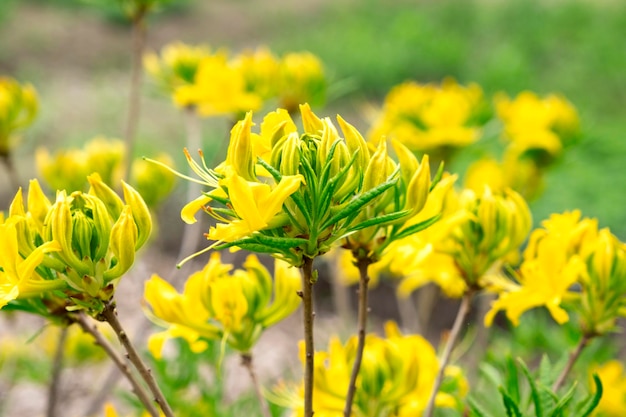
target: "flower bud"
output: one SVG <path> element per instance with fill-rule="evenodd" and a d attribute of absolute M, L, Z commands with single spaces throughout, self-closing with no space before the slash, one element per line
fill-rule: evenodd
<path fill-rule="evenodd" d="M 132 218 L 133 218 L 137 228 L 137 236 L 134 248 L 135 251 L 141 248 L 149 238 L 152 228 L 152 222 L 150 212 L 145 202 L 139 193 L 132 187 L 126 183 L 122 182 L 123 191 L 125 203 L 129 206 L 132 213 Z"/>

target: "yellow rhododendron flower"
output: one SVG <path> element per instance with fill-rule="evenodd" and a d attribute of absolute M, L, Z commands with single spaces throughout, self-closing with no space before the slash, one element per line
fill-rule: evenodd
<path fill-rule="evenodd" d="M 597 373 L 602 383 L 603 393 L 597 408 L 592 415 L 596 417 L 620 417 L 626 415 L 626 371 L 622 362 L 616 360 L 612 360 L 598 366 L 593 369 L 593 373 Z"/>
<path fill-rule="evenodd" d="M 9 156 L 13 148 L 17 143 L 15 135 L 17 131 L 23 129 L 32 123 L 38 111 L 38 102 L 37 93 L 31 84 L 21 84 L 12 78 L 4 77 L 0 77 L 0 157 L 5 158 Z"/>
<path fill-rule="evenodd" d="M 300 300 L 297 293 L 301 285 L 299 271 L 295 268 L 290 268 L 282 261 L 276 261 L 274 279 L 254 255 L 250 255 L 244 264 L 244 268 L 233 270 L 232 265 L 222 263 L 219 253 L 213 253 L 205 267 L 189 276 L 182 293 L 178 293 L 169 283 L 155 275 L 146 283 L 144 296 L 150 308 L 147 313 L 154 322 L 168 328 L 163 332 L 153 335 L 149 341 L 149 349 L 155 357 L 160 357 L 164 342 L 170 338 L 184 338 L 195 352 L 203 351 L 207 346 L 206 339 L 221 339 L 234 349 L 246 354 L 257 341 L 263 330 L 288 316 L 298 307 Z"/>
<path fill-rule="evenodd" d="M 17 232 L 14 220 L 10 218 L 0 225 L 0 308 L 4 307 L 11 301 L 16 299 L 41 296 L 48 292 L 66 287 L 66 283 L 60 279 L 44 279 L 36 272 L 36 268 L 42 263 L 45 254 L 61 250 L 60 245 L 54 241 L 44 243 L 31 252 L 26 258 L 22 258 L 19 251 Z"/>
<path fill-rule="evenodd" d="M 352 410 L 354 416 L 365 417 L 395 415 L 405 417 L 419 416 L 423 412 L 432 388 L 438 368 L 438 362 L 435 351 L 425 339 L 418 335 L 402 335 L 394 323 L 389 322 L 385 326 L 386 338 L 371 334 L 366 335 L 366 342 Z M 313 398 L 315 415 L 334 417 L 342 417 L 345 404 L 346 391 L 356 350 L 357 339 L 354 335 L 344 345 L 335 337 L 331 338 L 327 351 L 315 352 L 315 381 Z M 459 398 L 467 394 L 466 384 L 458 369 L 450 367 L 450 372 L 447 373 L 448 387 L 454 386 L 453 391 L 437 393 L 436 403 L 438 407 L 450 407 L 458 409 L 460 405 Z M 268 399 L 293 410 L 293 416 L 303 416 L 301 389 L 294 389 L 282 383 L 275 387 Z M 301 348 L 301 361 L 305 352 Z"/>
<path fill-rule="evenodd" d="M 446 79 L 440 85 L 428 84 L 424 85 L 413 82 L 407 82 L 394 87 L 385 98 L 382 113 L 378 121 L 374 125 L 369 135 L 374 138 L 382 136 L 388 136 L 401 142 L 413 151 L 428 152 L 447 146 L 458 147 L 469 145 L 477 140 L 479 136 L 479 130 L 474 121 L 476 113 L 481 111 L 483 96 L 482 91 L 478 85 L 472 84 L 466 87 L 459 85 L 452 79 Z"/>

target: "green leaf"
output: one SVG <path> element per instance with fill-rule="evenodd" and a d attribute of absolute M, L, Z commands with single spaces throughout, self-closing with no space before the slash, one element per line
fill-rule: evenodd
<path fill-rule="evenodd" d="M 518 362 L 520 365 L 525 376 L 529 383 L 531 390 L 531 396 L 533 403 L 535 407 L 535 413 L 536 417 L 543 417 L 543 412 L 542 405 L 539 393 L 533 377 L 532 376 L 528 368 L 522 359 L 518 357 Z"/>
<path fill-rule="evenodd" d="M 400 231 L 397 235 L 393 236 L 393 239 L 396 240 L 406 237 L 421 231 L 429 227 L 438 221 L 441 217 L 441 213 L 440 213 L 424 221 L 408 227 Z"/>
<path fill-rule="evenodd" d="M 444 162 L 441 162 L 439 166 L 438 170 L 435 176 L 432 180 L 430 185 L 429 192 L 433 190 L 435 186 L 439 183 L 442 178 L 444 171 Z"/>
<path fill-rule="evenodd" d="M 603 393 L 603 388 L 602 383 L 600 379 L 597 374 L 593 374 L 593 379 L 596 387 L 596 391 L 592 398 L 591 398 L 583 405 L 581 409 L 574 417 L 586 417 L 590 415 L 599 403 Z"/>
<path fill-rule="evenodd" d="M 395 185 L 398 179 L 394 176 L 395 178 L 389 180 L 363 193 L 358 197 L 355 198 L 351 201 L 341 210 L 325 222 L 321 228 L 322 230 L 357 212 L 378 197 L 387 190 Z"/>
<path fill-rule="evenodd" d="M 499 387 L 499 391 L 502 397 L 504 405 L 506 409 L 507 415 L 509 417 L 522 417 L 522 415 L 517 404 L 509 394 L 501 387 Z"/>
<path fill-rule="evenodd" d="M 410 213 L 410 210 L 403 210 L 396 212 L 390 213 L 373 218 L 362 222 L 353 227 L 349 228 L 346 233 L 349 233 L 373 226 L 378 226 L 398 220 Z"/>
<path fill-rule="evenodd" d="M 286 249 L 290 249 L 306 243 L 309 241 L 302 238 L 280 237 L 271 236 L 260 234 L 256 234 L 252 236 L 240 239 L 220 245 L 215 247 L 216 250 L 220 250 L 235 246 L 240 247 L 244 247 L 241 245 L 253 245 L 258 244 L 264 246 L 271 247 L 278 251 Z"/>
<path fill-rule="evenodd" d="M 539 392 L 539 396 L 543 410 L 548 411 L 552 407 L 554 403 L 558 401 L 558 396 L 552 392 L 551 387 L 554 380 L 553 369 L 548 357 L 545 353 L 542 357 L 539 368 L 538 388 Z"/>
<path fill-rule="evenodd" d="M 263 158 L 257 157 L 257 162 L 263 166 L 272 176 L 275 181 L 279 183 L 283 175 L 274 167 L 262 159 Z"/>
<path fill-rule="evenodd" d="M 507 392 L 515 402 L 519 404 L 521 398 L 520 393 L 519 381 L 518 372 L 516 364 L 514 360 L 511 356 L 507 356 L 505 365 L 506 367 L 505 380 L 504 382 Z"/>
<path fill-rule="evenodd" d="M 468 403 L 470 410 L 470 417 L 495 417 L 492 413 L 488 411 L 472 397 L 468 397 Z"/>
<path fill-rule="evenodd" d="M 564 396 L 558 401 L 555 407 L 552 411 L 549 417 L 562 417 L 564 408 L 567 406 L 572 399 L 577 385 L 578 384 L 574 383 Z"/>

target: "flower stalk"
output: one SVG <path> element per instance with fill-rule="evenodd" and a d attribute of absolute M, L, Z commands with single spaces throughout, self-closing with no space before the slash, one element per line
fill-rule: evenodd
<path fill-rule="evenodd" d="M 271 414 L 268 403 L 262 393 L 260 385 L 254 368 L 252 355 L 250 353 L 246 353 L 241 355 L 241 364 L 245 367 L 249 374 L 261 409 L 262 417 L 271 417 Z"/>
<path fill-rule="evenodd" d="M 304 417 L 312 417 L 314 412 L 313 407 L 314 368 L 314 334 L 313 330 L 314 326 L 313 295 L 313 286 L 314 282 L 313 269 L 313 259 L 305 256 L 303 260 L 302 272 L 303 280 L 302 290 L 301 294 L 303 302 L 303 310 L 305 353 L 304 390 Z"/>
<path fill-rule="evenodd" d="M 460 333 L 461 327 L 470 310 L 472 300 L 474 293 L 470 290 L 465 293 L 463 297 L 452 328 L 450 333 L 440 362 L 439 367 L 431 394 L 424 412 L 424 417 L 432 417 L 434 412 L 436 396 L 443 381 L 445 369 L 450 359 L 453 348 Z"/>
<path fill-rule="evenodd" d="M 361 365 L 365 344 L 368 314 L 369 309 L 368 304 L 368 287 L 369 281 L 368 270 L 369 266 L 372 262 L 370 258 L 366 256 L 358 258 L 356 264 L 359 270 L 358 309 L 358 338 L 356 354 L 351 373 L 344 411 L 344 417 L 350 417 L 352 414 L 352 406 L 357 387 L 356 386 L 356 381 Z"/>
<path fill-rule="evenodd" d="M 594 336 L 584 333 L 579 341 L 577 345 L 571 353 L 565 367 L 554 383 L 552 387 L 552 391 L 555 392 L 561 387 L 568 375 L 584 349 L 589 343 Z"/>
<path fill-rule="evenodd" d="M 102 347 L 109 357 L 129 381 L 135 394 L 146 408 L 151 417 L 159 417 L 159 413 L 146 390 L 139 382 L 128 366 L 126 362 L 116 351 L 107 339 L 98 331 L 97 327 L 90 323 L 85 313 L 81 312 L 73 316 L 74 321 L 87 333 L 88 333 L 95 339 L 96 343 Z"/>
<path fill-rule="evenodd" d="M 140 374 L 142 378 L 147 384 L 150 391 L 166 417 L 174 417 L 173 411 L 169 405 L 150 370 L 141 358 L 118 319 L 115 303 L 112 299 L 105 307 L 99 317 L 108 323 L 117 335 L 119 340 L 127 352 L 128 358 Z"/>

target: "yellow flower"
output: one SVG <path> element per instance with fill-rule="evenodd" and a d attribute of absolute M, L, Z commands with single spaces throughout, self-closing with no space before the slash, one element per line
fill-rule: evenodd
<path fill-rule="evenodd" d="M 300 53 L 289 53 L 282 57 L 279 64 L 279 105 L 290 113 L 294 113 L 302 103 L 309 103 L 314 106 L 321 105 L 325 101 L 326 91 L 326 83 L 323 66 L 319 58 L 309 52 L 302 52 Z"/>
<path fill-rule="evenodd" d="M 402 335 L 394 323 L 386 323 L 385 328 L 386 338 L 371 334 L 367 335 L 365 348 L 352 410 L 354 416 L 365 417 L 395 415 L 405 417 L 419 416 L 423 412 L 432 388 L 438 368 L 438 362 L 434 348 L 420 335 Z M 329 341 L 328 351 L 315 352 L 315 382 L 313 395 L 315 415 L 338 417 L 343 415 L 347 387 L 356 350 L 357 339 L 354 335 L 343 345 L 335 336 Z M 438 392 L 436 401 L 438 407 L 459 407 L 458 398 L 467 394 L 463 390 L 462 376 L 458 374 L 458 368 L 450 368 L 447 375 L 457 383 L 446 385 L 454 387 L 454 391 Z M 301 389 L 295 392 L 284 384 L 280 384 L 272 392 L 269 399 L 281 405 L 292 408 L 298 417 L 304 413 L 302 409 Z M 304 353 L 301 348 L 301 361 Z"/>
<path fill-rule="evenodd" d="M 154 356 L 160 356 L 163 344 L 169 338 L 182 337 L 189 343 L 193 351 L 199 352 L 207 348 L 207 343 L 202 339 L 222 339 L 235 350 L 247 354 L 265 329 L 283 319 L 295 311 L 300 303 L 297 293 L 301 285 L 299 271 L 294 268 L 288 268 L 284 262 L 276 260 L 274 283 L 266 268 L 252 255 L 247 258 L 243 269 L 232 270 L 232 265 L 221 263 L 219 253 L 213 253 L 209 261 L 203 269 L 192 274 L 187 280 L 183 293 L 179 294 L 173 287 L 161 278 L 155 275 L 146 283 L 144 296 L 151 308 L 148 312 L 149 317 L 156 323 L 169 328 L 165 331 L 154 335 L 150 338 L 149 347 Z"/>
<path fill-rule="evenodd" d="M 32 85 L 28 84 L 21 84 L 12 78 L 0 77 L 0 156 L 5 157 L 9 155 L 12 149 L 16 144 L 15 133 L 31 124 L 38 111 L 38 101 L 36 92 Z"/>
<path fill-rule="evenodd" d="M 10 218 L 0 225 L 0 309 L 14 299 L 41 296 L 50 291 L 64 288 L 66 284 L 62 279 L 56 279 L 48 280 L 43 278 L 36 272 L 36 268 L 41 264 L 46 253 L 62 250 L 60 245 L 53 241 L 44 243 L 38 247 L 24 259 L 20 255 L 18 245 L 17 231 L 13 220 Z"/>
<path fill-rule="evenodd" d="M 602 365 L 596 366 L 592 373 L 597 373 L 602 383 L 603 389 L 602 397 L 598 406 L 592 415 L 598 417 L 620 417 L 626 415 L 626 373 L 624 369 L 624 365 L 618 360 L 611 360 Z"/>
<path fill-rule="evenodd" d="M 155 80 L 160 87 L 169 94 L 173 93 L 177 87 L 187 84 L 193 84 L 198 67 L 201 61 L 212 53 L 208 46 L 192 46 L 178 42 L 174 42 L 163 47 L 160 59 L 157 54 L 149 53 L 144 56 L 144 67 L 148 75 Z"/>
<path fill-rule="evenodd" d="M 183 107 L 194 107 L 200 116 L 210 116 L 236 114 L 260 108 L 262 101 L 258 95 L 246 91 L 245 81 L 242 74 L 229 64 L 225 53 L 218 53 L 203 58 L 200 62 L 192 84 L 181 85 L 174 91 L 174 101 L 176 105 Z"/>
<path fill-rule="evenodd" d="M 561 152 L 564 143 L 570 141 L 578 134 L 579 124 L 577 113 L 573 106 L 562 97 L 555 95 L 550 95 L 544 98 L 540 98 L 534 93 L 525 90 L 512 100 L 503 94 L 497 95 L 495 101 L 497 113 L 504 123 L 506 136 L 510 141 L 518 156 L 530 150 L 540 150 L 552 158 Z"/>
<path fill-rule="evenodd" d="M 221 242 L 231 242 L 266 228 L 276 227 L 287 221 L 284 215 L 280 215 L 284 201 L 301 186 L 303 179 L 302 175 L 284 176 L 279 183 L 272 187 L 268 184 L 247 181 L 231 171 L 222 181 L 223 186 L 228 189 L 230 199 L 235 217 L 229 223 L 219 223 L 209 231 L 208 238 Z"/>
<path fill-rule="evenodd" d="M 482 91 L 478 85 L 472 84 L 466 87 L 458 85 L 453 79 L 446 79 L 439 85 L 428 84 L 424 85 L 413 82 L 407 82 L 394 87 L 385 98 L 382 114 L 371 130 L 369 136 L 374 138 L 385 136 L 396 139 L 413 151 L 430 152 L 446 146 L 458 147 L 465 146 L 472 143 L 478 139 L 479 130 L 474 121 L 476 114 L 481 111 L 482 103 Z"/>

